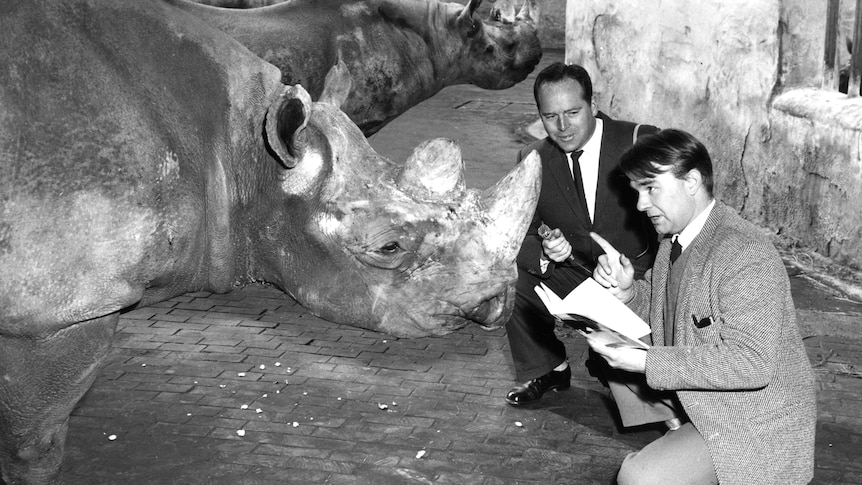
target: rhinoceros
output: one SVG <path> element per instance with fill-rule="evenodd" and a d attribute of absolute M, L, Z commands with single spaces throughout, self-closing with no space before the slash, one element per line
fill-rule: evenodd
<path fill-rule="evenodd" d="M 229 36 L 164 0 L 5 0 L 0 7 L 0 285 L 0 475 L 7 484 L 49 484 L 59 471 L 70 411 L 92 383 L 107 354 L 121 312 L 195 290 L 222 292 L 250 282 L 266 282 L 286 291 L 312 312 L 330 320 L 408 337 L 449 333 L 471 321 L 488 326 L 502 325 L 511 310 L 515 273 L 514 259 L 537 199 L 540 170 L 536 155 L 484 192 L 465 187 L 458 147 L 451 140 L 431 140 L 421 146 L 400 166 L 374 152 L 357 126 L 338 108 L 349 92 L 349 73 L 342 63 L 333 68 L 316 103 L 300 85 L 282 85 L 280 72 Z"/>
<path fill-rule="evenodd" d="M 475 13 L 482 0 L 470 0 L 467 5 L 435 0 L 293 0 L 264 8 L 248 9 L 219 8 L 180 0 L 175 0 L 176 5 L 236 38 L 253 52 L 281 69 L 284 84 L 302 84 L 315 100 L 322 90 L 324 77 L 330 67 L 339 59 L 346 63 L 354 80 L 352 92 L 342 108 L 367 136 L 375 133 L 398 115 L 450 85 L 469 83 L 485 89 L 505 89 L 525 79 L 540 61 L 542 53 L 537 34 L 538 8 L 533 0 L 525 0 L 517 16 L 501 14 L 500 10 L 492 10 L 493 20 L 481 21 Z"/>

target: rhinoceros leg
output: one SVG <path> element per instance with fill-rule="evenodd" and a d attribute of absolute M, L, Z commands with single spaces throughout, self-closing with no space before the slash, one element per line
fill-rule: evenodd
<path fill-rule="evenodd" d="M 77 323 L 49 335 L 11 335 L 0 331 L 0 472 L 7 485 L 51 483 L 60 471 L 70 412 L 92 384 L 101 365 L 108 355 L 119 314 L 114 314 Z"/>

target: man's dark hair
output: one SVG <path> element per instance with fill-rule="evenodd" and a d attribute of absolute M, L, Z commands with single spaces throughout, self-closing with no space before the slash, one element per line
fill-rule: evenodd
<path fill-rule="evenodd" d="M 583 93 L 583 99 L 589 103 L 592 99 L 593 93 L 593 87 L 589 73 L 581 66 L 574 64 L 565 64 L 561 62 L 556 62 L 551 64 L 538 73 L 534 85 L 533 92 L 537 107 L 539 103 L 538 98 L 539 88 L 546 83 L 554 83 L 569 79 L 573 80 L 581 85 Z"/>
<path fill-rule="evenodd" d="M 677 178 L 683 178 L 691 169 L 697 169 L 701 174 L 704 187 L 709 195 L 713 196 L 713 168 L 710 156 L 707 149 L 699 140 L 689 133 L 678 129 L 665 129 L 653 134 L 639 137 L 636 143 L 621 156 L 619 167 L 631 180 L 640 180 L 653 178 L 662 172 L 669 171 Z"/>

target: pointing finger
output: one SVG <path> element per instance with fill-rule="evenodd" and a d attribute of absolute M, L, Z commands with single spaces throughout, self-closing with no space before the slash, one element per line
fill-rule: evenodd
<path fill-rule="evenodd" d="M 613 261 L 619 259 L 620 252 L 613 247 L 609 242 L 594 232 L 590 232 L 590 236 L 602 249 L 608 256 L 609 259 Z"/>

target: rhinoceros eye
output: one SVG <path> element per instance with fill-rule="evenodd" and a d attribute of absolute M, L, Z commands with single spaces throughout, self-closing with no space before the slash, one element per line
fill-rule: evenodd
<path fill-rule="evenodd" d="M 407 251 L 396 241 L 390 241 L 374 249 L 370 249 L 356 254 L 357 259 L 367 265 L 383 269 L 395 269 L 401 267 L 410 256 L 411 253 Z"/>
<path fill-rule="evenodd" d="M 416 250 L 421 242 L 421 235 L 417 235 L 419 230 L 410 224 L 395 223 L 388 217 L 378 217 L 370 220 L 363 220 L 356 223 L 356 232 L 354 243 L 347 246 L 348 251 L 361 263 L 372 267 L 389 270 L 409 267 L 412 261 L 416 259 Z"/>
<path fill-rule="evenodd" d="M 399 244 L 395 240 L 382 246 L 379 250 L 382 253 L 387 254 L 391 254 L 401 249 Z"/>

